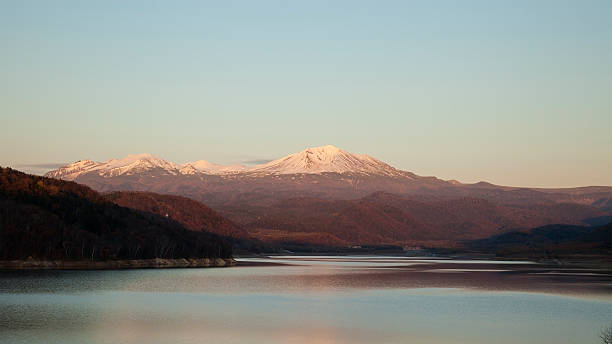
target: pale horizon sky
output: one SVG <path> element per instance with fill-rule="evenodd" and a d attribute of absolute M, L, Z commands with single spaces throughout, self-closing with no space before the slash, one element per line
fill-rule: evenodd
<path fill-rule="evenodd" d="M 502 185 L 540 187 L 612 185 L 612 1 L 321 1 L 61 1 L 0 0 L 0 164 L 31 172 L 82 159 L 102 161 L 139 153 L 150 153 L 177 163 L 202 159 L 222 164 L 273 159 L 311 147 L 332 144 L 350 152 L 368 154 L 402 170 L 466 182 L 486 181 Z"/>

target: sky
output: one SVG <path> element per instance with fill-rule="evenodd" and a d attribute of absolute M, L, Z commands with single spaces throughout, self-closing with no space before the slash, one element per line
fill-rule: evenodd
<path fill-rule="evenodd" d="M 469 182 L 485 180 L 500 185 L 552 187 L 612 185 L 612 1 L 515 0 L 457 1 L 122 1 L 58 1 L 0 0 L 0 164 L 36 174 L 79 159 L 102 161 L 137 153 L 150 153 L 177 163 L 203 159 L 217 163 L 243 163 L 273 159 L 311 147 L 332 144 L 350 152 L 366 154 L 417 174 Z"/>

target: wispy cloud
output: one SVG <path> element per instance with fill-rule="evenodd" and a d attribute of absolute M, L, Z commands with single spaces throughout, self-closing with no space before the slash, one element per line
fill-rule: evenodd
<path fill-rule="evenodd" d="M 67 163 L 63 162 L 61 163 L 46 163 L 30 164 L 26 164 L 18 165 L 15 167 L 19 168 L 38 169 L 56 169 L 63 166 L 67 165 Z"/>
<path fill-rule="evenodd" d="M 274 160 L 272 159 L 254 159 L 250 160 L 242 161 L 243 164 L 250 165 L 256 165 L 268 163 L 269 162 Z"/>
<path fill-rule="evenodd" d="M 67 163 L 63 163 L 57 162 L 59 163 L 45 163 L 23 164 L 11 166 L 14 168 L 23 172 L 38 175 L 42 175 L 50 171 L 66 165 Z"/>

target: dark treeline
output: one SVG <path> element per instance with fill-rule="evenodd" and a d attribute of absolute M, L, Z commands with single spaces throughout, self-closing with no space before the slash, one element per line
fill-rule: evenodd
<path fill-rule="evenodd" d="M 598 255 L 612 257 L 612 222 L 606 225 L 592 227 L 565 225 L 561 224 L 551 225 L 535 228 L 527 232 L 511 232 L 498 235 L 485 239 L 476 240 L 468 243 L 467 247 L 475 251 L 493 253 L 500 256 L 561 257 L 579 254 L 584 255 Z"/>
<path fill-rule="evenodd" d="M 173 220 L 157 215 L 121 207 L 103 198 L 100 194 L 85 186 L 70 182 L 30 175 L 8 168 L 0 168 L 0 260 L 16 260 L 30 257 L 43 260 L 103 260 L 126 259 L 177 258 L 231 258 L 231 246 L 214 234 L 189 230 Z"/>

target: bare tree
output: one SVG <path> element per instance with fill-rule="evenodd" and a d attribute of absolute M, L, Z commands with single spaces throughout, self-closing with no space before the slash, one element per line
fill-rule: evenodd
<path fill-rule="evenodd" d="M 612 325 L 602 329 L 599 336 L 602 344 L 612 344 Z"/>

